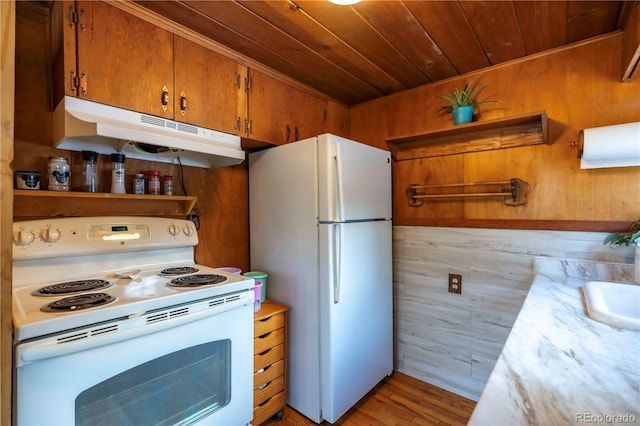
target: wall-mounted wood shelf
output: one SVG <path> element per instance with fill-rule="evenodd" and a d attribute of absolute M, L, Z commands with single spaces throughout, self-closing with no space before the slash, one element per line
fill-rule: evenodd
<path fill-rule="evenodd" d="M 386 140 L 393 158 L 397 161 L 499 149 L 549 143 L 548 137 L 546 112 L 543 111 L 529 114 L 480 122 L 475 122 L 440 131 L 430 132 L 415 135 L 390 137 Z"/>
<path fill-rule="evenodd" d="M 14 218 L 33 218 L 59 216 L 97 216 L 110 215 L 183 217 L 190 213 L 197 201 L 197 196 L 187 196 L 143 195 L 78 192 L 61 192 L 42 190 L 20 190 L 14 189 Z"/>

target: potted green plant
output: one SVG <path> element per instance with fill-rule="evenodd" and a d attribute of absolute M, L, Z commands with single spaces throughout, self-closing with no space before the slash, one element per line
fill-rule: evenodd
<path fill-rule="evenodd" d="M 619 246 L 628 246 L 631 244 L 635 244 L 634 277 L 633 279 L 635 284 L 640 284 L 640 219 L 632 224 L 626 232 L 618 232 L 609 234 L 604 240 L 603 244 L 608 244 L 612 247 Z"/>
<path fill-rule="evenodd" d="M 462 90 L 457 88 L 449 94 L 437 96 L 448 101 L 452 104 L 440 108 L 452 114 L 454 125 L 462 124 L 471 122 L 478 105 L 489 102 L 498 102 L 494 100 L 477 101 L 475 98 L 479 91 L 489 84 L 486 81 L 473 87 L 476 81 L 482 75 L 476 75 L 466 84 Z"/>

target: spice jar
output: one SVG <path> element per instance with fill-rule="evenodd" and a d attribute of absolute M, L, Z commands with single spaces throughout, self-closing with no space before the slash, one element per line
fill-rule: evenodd
<path fill-rule="evenodd" d="M 135 175 L 134 180 L 134 194 L 138 194 L 138 195 L 146 193 L 145 192 L 145 187 L 144 174 L 140 173 L 139 173 Z"/>
<path fill-rule="evenodd" d="M 154 195 L 159 195 L 160 193 L 160 174 L 159 170 L 150 170 L 148 173 L 149 176 L 148 181 L 149 190 L 149 194 Z"/>
<path fill-rule="evenodd" d="M 173 195 L 173 180 L 172 176 L 168 175 L 164 175 L 164 195 Z"/>
<path fill-rule="evenodd" d="M 66 158 L 60 157 L 50 157 L 49 160 L 47 169 L 48 185 L 48 189 L 54 191 L 69 191 L 70 174 L 71 174 L 70 168 Z"/>
<path fill-rule="evenodd" d="M 98 170 L 97 165 L 98 153 L 91 151 L 82 151 L 83 162 L 82 167 L 82 173 L 83 181 L 82 190 L 86 192 L 98 192 Z"/>
<path fill-rule="evenodd" d="M 112 168 L 112 172 L 111 193 L 122 194 L 126 194 L 125 185 L 125 170 L 124 166 L 125 158 L 125 154 L 115 153 L 111 154 Z"/>

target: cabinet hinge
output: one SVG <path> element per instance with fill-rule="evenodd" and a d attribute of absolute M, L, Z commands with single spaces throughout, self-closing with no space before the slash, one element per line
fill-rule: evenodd
<path fill-rule="evenodd" d="M 72 28 L 78 23 L 78 15 L 76 11 L 75 10 L 74 6 L 69 6 L 68 15 L 69 26 Z"/>
<path fill-rule="evenodd" d="M 85 11 L 82 7 L 78 13 L 75 9 L 73 5 L 69 7 L 68 15 L 69 27 L 74 28 L 77 24 L 81 30 L 84 31 L 86 27 L 85 22 Z"/>
<path fill-rule="evenodd" d="M 73 76 L 73 84 L 75 88 L 79 90 L 82 95 L 86 95 L 87 93 L 87 77 L 86 73 L 82 72 L 81 76 Z"/>
<path fill-rule="evenodd" d="M 246 77 L 245 80 L 245 91 L 249 93 L 250 92 L 252 91 L 252 79 L 251 79 L 248 77 Z"/>
<path fill-rule="evenodd" d="M 241 85 L 241 78 L 240 74 L 236 73 L 235 76 L 234 82 L 234 86 L 238 89 L 240 89 Z"/>
<path fill-rule="evenodd" d="M 245 119 L 245 133 L 248 135 L 252 133 L 252 120 Z"/>
<path fill-rule="evenodd" d="M 70 85 L 71 92 L 75 94 L 79 85 L 79 79 L 76 75 L 74 70 L 70 70 L 69 87 Z"/>

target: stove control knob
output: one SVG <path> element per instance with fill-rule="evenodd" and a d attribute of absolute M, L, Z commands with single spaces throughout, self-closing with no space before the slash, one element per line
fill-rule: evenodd
<path fill-rule="evenodd" d="M 187 225 L 186 225 L 183 230 L 183 233 L 188 237 L 192 236 L 193 234 L 193 228 L 191 226 Z"/>
<path fill-rule="evenodd" d="M 58 241 L 60 238 L 60 233 L 58 229 L 54 229 L 50 227 L 46 227 L 48 228 L 42 230 L 41 233 L 41 237 L 44 242 L 51 243 Z"/>
<path fill-rule="evenodd" d="M 27 231 L 23 229 L 20 229 L 13 234 L 13 242 L 18 246 L 26 246 L 32 243 L 35 239 L 35 235 L 31 231 Z"/>
<path fill-rule="evenodd" d="M 169 232 L 172 236 L 176 236 L 180 234 L 180 228 L 177 226 L 173 224 L 171 225 L 170 225 L 168 230 Z"/>

